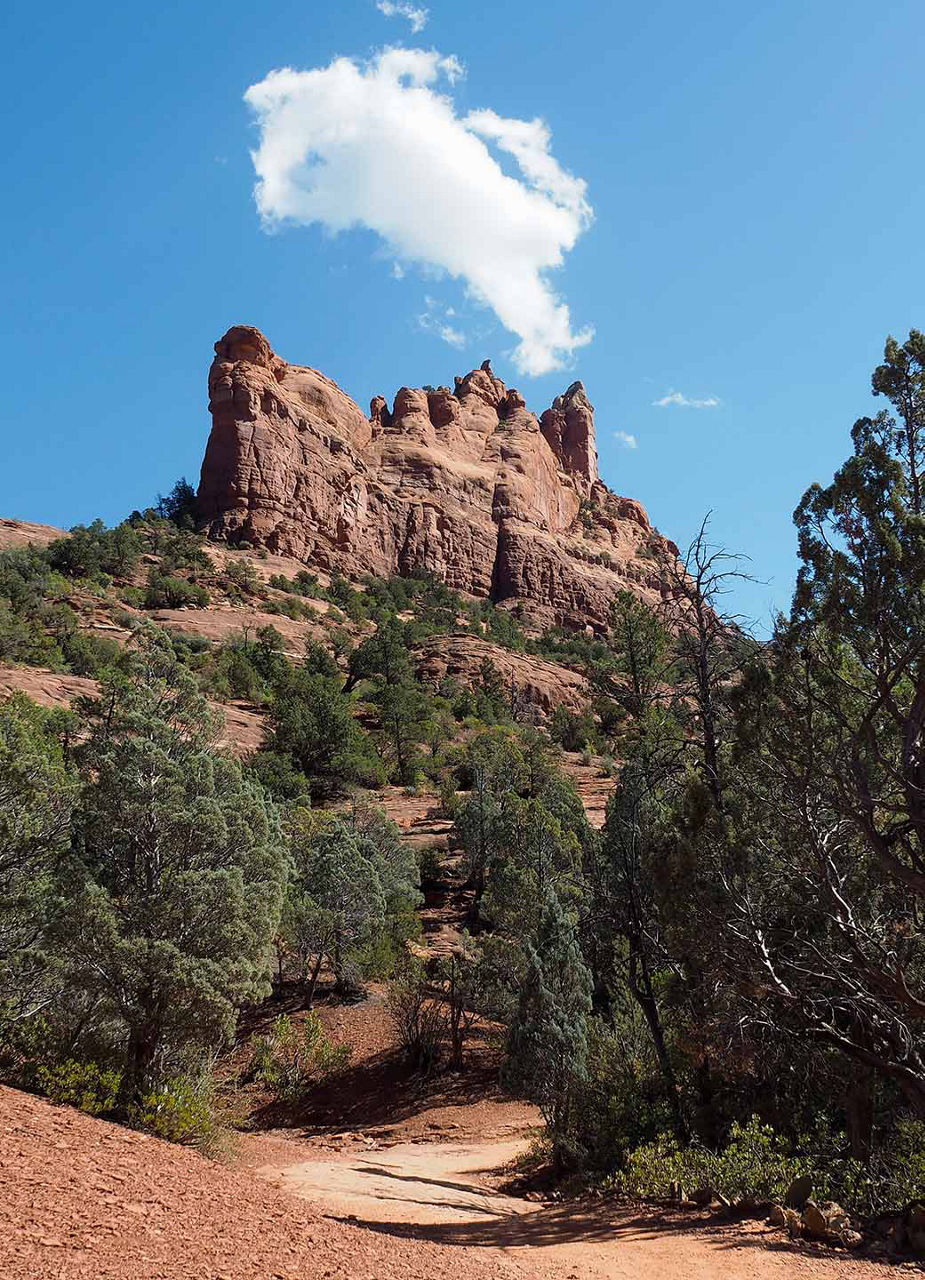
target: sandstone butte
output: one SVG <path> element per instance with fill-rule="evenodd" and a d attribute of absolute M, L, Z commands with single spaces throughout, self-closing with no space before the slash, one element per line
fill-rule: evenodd
<path fill-rule="evenodd" d="M 290 364 L 276 355 L 259 329 L 234 325 L 217 343 L 208 381 L 212 427 L 203 463 L 198 498 L 201 527 L 212 540 L 244 543 L 349 577 L 431 572 L 454 589 L 518 611 L 539 625 L 603 628 L 614 593 L 622 588 L 654 601 L 661 592 L 660 560 L 678 550 L 652 527 L 640 503 L 616 495 L 599 479 L 593 408 L 580 381 L 572 384 L 539 418 L 527 409 L 523 397 L 493 375 L 488 361 L 449 387 L 398 390 L 391 409 L 381 395 L 373 398 L 369 416 L 329 378 L 312 368 Z"/>

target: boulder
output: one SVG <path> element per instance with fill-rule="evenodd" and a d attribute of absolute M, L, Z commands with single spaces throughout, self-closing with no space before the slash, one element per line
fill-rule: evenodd
<path fill-rule="evenodd" d="M 784 1205 L 789 1208 L 802 1211 L 808 1200 L 812 1198 L 814 1190 L 812 1175 L 804 1174 L 793 1179 L 784 1200 Z"/>
<path fill-rule="evenodd" d="M 828 1240 L 851 1227 L 850 1217 L 842 1207 L 835 1202 L 829 1201 L 819 1205 L 811 1199 L 806 1203 L 801 1216 L 802 1232 L 809 1238 L 819 1240 Z"/>

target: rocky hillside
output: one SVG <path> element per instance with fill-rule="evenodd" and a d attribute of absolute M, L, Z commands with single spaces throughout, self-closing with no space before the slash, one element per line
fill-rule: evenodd
<path fill-rule="evenodd" d="M 598 477 L 593 410 L 581 382 L 573 383 L 539 418 L 527 409 L 523 397 L 494 376 L 487 361 L 450 388 L 399 389 L 390 408 L 382 395 L 372 399 L 369 418 L 333 381 L 313 369 L 285 362 L 256 328 L 235 325 L 218 341 L 208 381 L 212 424 L 198 494 L 201 525 L 212 539 L 255 546 L 351 577 L 367 572 L 382 576 L 430 571 L 454 589 L 513 608 L 540 625 L 602 628 L 615 590 L 623 587 L 652 600 L 659 594 L 658 557 L 677 550 L 653 529 L 640 503 L 614 495 Z"/>

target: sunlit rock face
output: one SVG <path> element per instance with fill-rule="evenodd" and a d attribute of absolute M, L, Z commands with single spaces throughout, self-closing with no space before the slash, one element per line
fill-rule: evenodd
<path fill-rule="evenodd" d="M 332 380 L 312 368 L 290 364 L 275 355 L 263 333 L 249 326 L 234 326 L 217 342 L 208 380 L 212 428 L 204 458 L 198 495 L 201 526 L 213 539 L 250 544 L 303 560 L 308 566 L 349 575 L 432 572 L 454 589 L 517 609 L 538 623 L 601 629 L 616 591 L 624 587 L 651 599 L 659 593 L 658 552 L 672 546 L 653 530 L 640 503 L 614 495 L 598 478 L 593 409 L 581 382 L 572 384 L 539 418 L 485 364 L 455 381 L 455 388 L 399 389 L 392 403 L 376 395 L 368 417 Z"/>

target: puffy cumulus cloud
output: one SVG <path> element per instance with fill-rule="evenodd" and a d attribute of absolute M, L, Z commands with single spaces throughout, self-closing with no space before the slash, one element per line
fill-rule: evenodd
<path fill-rule="evenodd" d="M 249 89 L 244 97 L 257 115 L 261 143 L 252 156 L 257 174 L 256 201 L 265 225 L 318 223 L 335 232 L 363 226 L 379 233 L 398 262 L 445 272 L 464 283 L 471 297 L 492 309 L 503 326 L 521 339 L 512 356 L 520 372 L 536 376 L 560 367 L 594 336 L 589 328 L 574 332 L 568 306 L 555 292 L 548 278 L 593 219 L 584 181 L 563 170 L 550 151 L 550 133 L 544 122 L 506 119 L 487 109 L 460 116 L 446 89 L 463 73 L 457 59 L 421 49 L 385 48 L 367 63 L 340 57 L 326 67 L 305 71 L 279 68 Z M 505 172 L 491 146 L 508 154 L 518 166 L 519 178 Z"/>
<path fill-rule="evenodd" d="M 720 399 L 713 395 L 703 398 L 691 398 L 678 391 L 670 390 L 666 395 L 652 402 L 655 407 L 678 407 L 700 409 L 709 409 L 719 407 L 721 403 Z"/>
<path fill-rule="evenodd" d="M 407 19 L 414 34 L 418 33 L 426 26 L 429 16 L 429 12 L 426 8 L 409 3 L 404 0 L 377 0 L 376 6 L 380 13 L 387 17 L 401 17 Z"/>
<path fill-rule="evenodd" d="M 633 450 L 637 449 L 638 445 L 637 439 L 635 435 L 620 430 L 613 433 L 615 440 L 625 448 Z"/>

